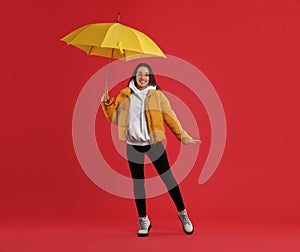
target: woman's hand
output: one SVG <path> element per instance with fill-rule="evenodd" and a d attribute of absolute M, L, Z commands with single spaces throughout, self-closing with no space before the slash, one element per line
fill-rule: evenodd
<path fill-rule="evenodd" d="M 110 100 L 108 93 L 104 93 L 102 96 L 100 101 L 102 102 L 100 103 L 108 103 Z"/>

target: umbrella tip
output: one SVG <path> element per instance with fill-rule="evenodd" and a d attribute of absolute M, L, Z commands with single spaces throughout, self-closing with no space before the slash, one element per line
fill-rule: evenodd
<path fill-rule="evenodd" d="M 120 11 L 118 11 L 117 22 L 118 23 L 120 23 Z"/>

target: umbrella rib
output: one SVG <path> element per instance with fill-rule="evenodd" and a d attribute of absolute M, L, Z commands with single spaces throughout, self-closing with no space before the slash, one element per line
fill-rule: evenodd
<path fill-rule="evenodd" d="M 137 39 L 138 40 L 141 47 L 142 52 L 138 52 L 141 54 L 145 54 L 143 53 L 142 53 L 144 49 L 143 50 L 143 46 L 139 38 L 135 32 L 133 33 L 134 35 Z M 137 31 L 137 30 L 136 29 L 136 31 Z"/>
<path fill-rule="evenodd" d="M 141 41 L 139 36 L 135 33 L 134 34 L 135 36 L 139 42 L 142 50 L 142 52 L 138 52 L 139 54 L 148 55 L 156 55 L 155 52 L 151 51 L 153 52 L 149 52 L 145 53 L 144 51 L 144 47 L 142 42 Z M 159 49 L 159 48 L 152 40 L 149 36 L 137 30 L 134 31 L 138 31 L 136 32 L 140 33 L 144 36 L 146 37 L 144 38 L 151 40 L 155 46 Z"/>
<path fill-rule="evenodd" d="M 91 46 L 89 50 L 88 55 L 90 55 L 90 54 L 94 48 L 94 46 Z"/>
<path fill-rule="evenodd" d="M 134 32 L 135 33 L 133 33 L 135 37 L 136 37 L 139 42 L 141 49 L 141 51 L 135 51 L 139 54 L 146 55 L 144 54 L 149 55 L 156 55 L 152 53 L 145 53 L 144 51 L 144 47 L 142 42 L 141 41 L 139 36 Z M 142 34 L 145 36 L 149 39 L 151 40 L 146 34 Z M 140 33 L 139 31 L 132 28 L 134 30 L 139 33 Z"/>

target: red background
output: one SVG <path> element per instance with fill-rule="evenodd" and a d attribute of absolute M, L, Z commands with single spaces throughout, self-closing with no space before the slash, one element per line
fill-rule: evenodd
<path fill-rule="evenodd" d="M 93 251 L 107 245 L 112 250 L 136 245 L 141 240 L 122 240 L 123 235 L 136 236 L 134 223 L 136 216 L 133 201 L 113 196 L 99 189 L 84 173 L 74 152 L 72 141 L 72 116 L 75 103 L 82 87 L 93 74 L 108 63 L 108 59 L 87 56 L 75 48 L 66 46 L 60 39 L 69 32 L 85 24 L 99 22 L 115 22 L 117 10 L 121 10 L 121 22 L 144 32 L 155 40 L 165 53 L 184 59 L 200 69 L 213 84 L 224 106 L 228 127 L 226 148 L 221 162 L 212 178 L 202 186 L 197 183 L 209 146 L 204 142 L 195 167 L 181 185 L 184 198 L 198 231 L 187 241 L 173 235 L 163 236 L 164 231 L 159 229 L 160 223 L 171 221 L 170 230 L 179 230 L 175 210 L 167 194 L 148 201 L 149 211 L 157 228 L 156 239 L 161 235 L 160 246 L 180 248 L 182 243 L 197 251 L 202 248 L 211 251 L 225 250 L 232 251 L 273 251 L 285 248 L 289 251 L 298 251 L 299 247 L 295 239 L 299 234 L 300 217 L 299 178 L 299 159 L 300 123 L 299 116 L 300 2 L 296 0 L 264 0 L 242 1 L 238 0 L 164 1 L 93 1 L 29 1 L 0 0 L 1 52 L 1 135 L 0 220 L 2 224 L 0 250 L 12 251 L 21 245 L 24 250 L 74 251 L 80 241 L 81 251 Z M 197 120 L 201 121 L 201 138 L 210 141 L 209 121 L 201 106 Z M 90 225 L 98 231 L 88 238 L 79 232 L 72 233 L 79 223 L 91 232 Z M 97 126 L 106 128 L 108 124 L 100 112 L 97 117 Z M 170 88 L 170 81 L 161 78 L 161 88 Z M 187 100 L 189 95 L 173 89 L 174 93 Z M 170 159 L 174 159 L 178 145 L 174 144 L 175 148 L 170 150 Z M 153 250 L 157 244 L 153 239 L 146 247 Z M 51 234 L 55 238 L 56 243 L 50 243 Z M 128 169 L 125 160 L 122 169 Z M 176 140 L 169 134 L 170 142 Z M 55 247 L 60 242 L 65 245 Z M 59 230 L 59 235 L 53 235 Z"/>

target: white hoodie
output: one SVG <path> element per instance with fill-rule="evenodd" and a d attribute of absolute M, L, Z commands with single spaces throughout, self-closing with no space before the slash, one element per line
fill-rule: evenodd
<path fill-rule="evenodd" d="M 145 101 L 149 90 L 156 89 L 156 86 L 149 86 L 143 90 L 139 90 L 135 85 L 133 80 L 129 83 L 129 87 L 133 90 L 133 94 L 130 97 L 130 105 L 128 117 L 128 122 L 129 120 L 128 126 L 127 143 L 133 145 L 137 145 L 142 146 L 151 144 L 150 137 L 147 125 L 145 109 Z"/>

